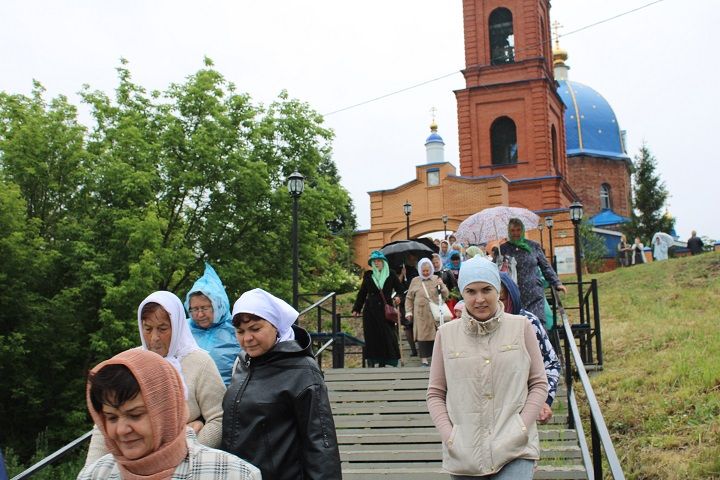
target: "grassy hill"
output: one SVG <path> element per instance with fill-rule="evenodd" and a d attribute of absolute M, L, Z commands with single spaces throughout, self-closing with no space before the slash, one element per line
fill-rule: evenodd
<path fill-rule="evenodd" d="M 599 281 L 605 370 L 592 377 L 592 382 L 628 479 L 720 479 L 720 253 L 712 253 L 651 263 L 591 276 Z M 355 292 L 339 297 L 339 311 L 349 313 Z M 343 320 L 344 329 L 362 337 L 361 321 Z M 575 294 L 572 290 L 563 300 L 569 304 L 575 303 Z"/>
<path fill-rule="evenodd" d="M 720 479 L 720 252 L 698 256 L 652 263 L 598 275 L 602 321 L 605 370 L 592 378 L 594 389 L 600 400 L 606 420 L 628 478 L 647 479 Z"/>

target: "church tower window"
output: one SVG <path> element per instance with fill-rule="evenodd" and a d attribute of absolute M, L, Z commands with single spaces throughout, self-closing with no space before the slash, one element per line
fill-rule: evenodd
<path fill-rule="evenodd" d="M 611 209 L 610 189 L 610 185 L 606 183 L 603 183 L 600 188 L 600 204 L 601 210 Z"/>
<path fill-rule="evenodd" d="M 553 165 L 555 169 L 555 173 L 557 176 L 560 172 L 559 162 L 558 155 L 558 145 L 557 132 L 554 124 L 551 127 L 552 157 Z"/>
<path fill-rule="evenodd" d="M 491 127 L 491 138 L 492 160 L 492 165 L 505 165 L 517 163 L 518 159 L 517 148 L 517 141 L 516 124 L 508 117 L 504 116 L 495 120 Z"/>
<path fill-rule="evenodd" d="M 506 8 L 497 8 L 490 14 L 489 21 L 489 37 L 490 43 L 491 65 L 497 65 L 509 63 L 514 63 L 514 46 L 513 19 L 511 11 Z"/>

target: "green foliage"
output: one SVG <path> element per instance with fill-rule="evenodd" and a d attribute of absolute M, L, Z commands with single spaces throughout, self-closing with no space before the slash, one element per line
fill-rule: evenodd
<path fill-rule="evenodd" d="M 598 271 L 602 265 L 604 257 L 607 255 L 607 248 L 603 238 L 592 230 L 592 225 L 585 217 L 580 224 L 579 229 L 582 247 L 582 257 L 589 272 L 593 273 Z"/>
<path fill-rule="evenodd" d="M 633 209 L 631 215 L 631 221 L 624 230 L 631 243 L 635 237 L 639 237 L 644 244 L 649 244 L 655 232 L 670 232 L 674 227 L 675 220 L 663 213 L 669 193 L 656 171 L 657 161 L 646 144 L 643 144 L 635 158 L 633 177 Z"/>
<path fill-rule="evenodd" d="M 649 263 L 598 275 L 603 327 L 604 371 L 593 377 L 593 385 L 625 472 L 628 478 L 707 479 L 720 477 L 720 341 L 717 331 L 717 306 L 720 302 L 720 253 L 702 255 Z"/>
<path fill-rule="evenodd" d="M 50 451 L 73 439 L 89 427 L 84 404 L 84 373 L 100 360 L 139 344 L 136 313 L 138 303 L 153 290 L 171 290 L 183 298 L 192 282 L 201 274 L 205 260 L 213 264 L 226 285 L 231 299 L 250 288 L 263 287 L 282 297 L 291 297 L 291 200 L 285 180 L 296 169 L 306 177 L 306 189 L 299 201 L 301 292 L 352 289 L 350 236 L 356 225 L 349 195 L 342 187 L 331 154 L 332 132 L 323 126 L 323 119 L 308 104 L 289 98 L 285 91 L 267 107 L 253 103 L 248 94 L 241 94 L 205 59 L 203 68 L 161 92 L 149 92 L 133 82 L 126 61 L 121 60 L 114 96 L 84 86 L 81 96 L 91 113 L 92 125 L 84 126 L 77 121 L 77 109 L 61 96 L 47 103 L 42 86 L 36 82 L 31 96 L 0 94 L 0 252 L 4 260 L 0 267 L 0 390 L 0 444 L 11 446 L 24 462 L 36 448 L 32 440 L 42 431 Z"/>

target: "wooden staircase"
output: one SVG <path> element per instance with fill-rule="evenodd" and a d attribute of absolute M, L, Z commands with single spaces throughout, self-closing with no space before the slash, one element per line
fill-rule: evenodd
<path fill-rule="evenodd" d="M 402 368 L 367 368 L 329 369 L 324 372 L 331 401 L 340 449 L 344 479 L 364 479 L 413 480 L 450 478 L 442 469 L 442 449 L 439 435 L 432 423 L 425 401 L 429 371 L 428 367 L 418 367 L 420 361 L 404 352 L 406 362 Z M 566 416 L 564 393 L 560 392 L 554 404 L 554 415 L 551 424 L 540 426 L 541 459 L 534 479 L 588 479 L 583 465 L 575 431 L 565 428 Z"/>

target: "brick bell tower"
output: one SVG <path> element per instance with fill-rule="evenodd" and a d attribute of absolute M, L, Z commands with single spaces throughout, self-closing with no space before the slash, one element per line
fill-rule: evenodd
<path fill-rule="evenodd" d="M 553 71 L 549 11 L 550 0 L 463 0 L 465 51 L 465 88 L 455 92 L 457 101 L 461 175 L 469 177 L 503 175 L 509 180 L 509 204 L 536 210 L 553 209 L 567 207 L 575 195 L 567 182 L 567 167 L 564 121 L 564 104 L 557 92 Z"/>

